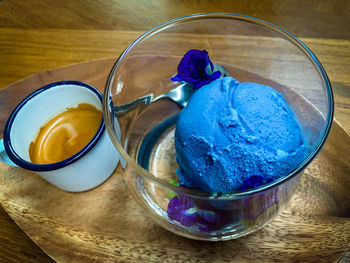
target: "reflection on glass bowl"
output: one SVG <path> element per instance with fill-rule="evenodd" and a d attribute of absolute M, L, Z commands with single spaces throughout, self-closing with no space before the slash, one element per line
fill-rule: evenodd
<path fill-rule="evenodd" d="M 106 126 L 114 144 L 125 160 L 124 177 L 127 187 L 137 202 L 155 222 L 174 233 L 193 239 L 217 241 L 237 238 L 257 230 L 271 220 L 286 206 L 297 186 L 304 170 L 321 149 L 329 133 L 333 116 L 333 99 L 330 83 L 319 61 L 305 45 L 284 30 L 264 21 L 240 15 L 212 13 L 189 16 L 173 20 L 148 31 L 140 37 L 126 49 L 113 66 L 105 87 L 103 110 Z M 170 79 L 176 72 L 177 66 L 183 55 L 190 49 L 208 50 L 212 62 L 223 66 L 231 76 L 241 82 L 255 82 L 270 86 L 283 95 L 300 123 L 303 134 L 308 143 L 306 158 L 297 168 L 279 179 L 256 188 L 239 192 L 210 194 L 171 183 L 177 180 L 176 170 L 178 168 L 174 146 L 174 132 L 177 116 L 183 107 L 167 97 L 155 100 L 151 100 L 178 87 Z M 129 105 L 126 110 L 120 110 L 120 105 Z"/>

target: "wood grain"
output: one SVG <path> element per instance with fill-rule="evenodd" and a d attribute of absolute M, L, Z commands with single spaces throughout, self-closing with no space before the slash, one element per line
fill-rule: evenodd
<path fill-rule="evenodd" d="M 33 242 L 23 231 L 19 226 L 15 224 L 8 214 L 4 210 L 0 205 L 0 224 L 1 228 L 0 233 L 0 262 L 12 263 L 13 262 L 26 262 L 30 263 L 45 262 L 54 262 L 50 257 L 37 246 L 33 244 Z"/>
<path fill-rule="evenodd" d="M 20 227 L 49 255 L 58 262 L 171 262 L 252 262 L 269 262 L 273 261 L 284 262 L 327 262 L 334 261 L 342 255 L 350 243 L 350 204 L 348 192 L 350 181 L 348 175 L 350 171 L 350 138 L 338 124 L 334 123 L 331 133 L 325 147 L 314 161 L 306 170 L 302 178 L 301 184 L 289 205 L 282 214 L 262 229 L 250 235 L 237 240 L 215 243 L 200 242 L 186 239 L 170 233 L 153 223 L 138 206 L 126 190 L 122 177 L 122 171 L 120 166 L 110 178 L 100 187 L 84 193 L 69 193 L 58 189 L 43 180 L 35 174 L 25 170 L 0 164 L 0 203 Z M 74 75 L 74 79 L 84 81 L 102 89 L 107 74 L 114 59 L 106 59 L 62 68 L 29 77 L 0 92 L 0 102 L 5 98 L 19 100 L 18 91 L 29 92 L 30 89 Z M 2 117 L 11 108 L 2 103 Z"/>
<path fill-rule="evenodd" d="M 29 75 L 69 64 L 102 58 L 111 57 L 117 58 L 122 51 L 135 39 L 142 33 L 140 32 L 116 31 L 95 31 L 73 30 L 17 30 L 8 28 L 4 29 L 0 29 L 0 65 L 1 69 L 0 74 L 0 87 L 4 87 L 9 84 Z M 350 130 L 350 122 L 348 122 L 350 90 L 350 79 L 348 73 L 350 70 L 350 41 L 346 40 L 335 40 L 302 38 L 301 40 L 305 42 L 317 56 L 323 65 L 332 83 L 335 87 L 334 91 L 335 101 L 335 116 L 348 132 Z"/>
<path fill-rule="evenodd" d="M 118 0 L 77 0 L 73 1 L 63 0 L 58 2 L 50 0 L 38 0 L 26 1 L 14 0 L 10 1 L 4 0 L 0 5 L 0 25 L 16 28 L 33 29 L 60 29 L 109 30 L 127 30 L 144 31 L 166 21 L 179 17 L 196 13 L 215 12 L 225 12 L 243 14 L 266 20 L 283 28 L 298 36 L 331 38 L 350 39 L 350 33 L 347 29 L 350 22 L 349 14 L 350 10 L 350 5 L 348 1 L 338 0 L 319 0 L 315 1 L 293 0 L 254 0 L 250 1 L 240 0 L 231 1 L 227 0 L 199 0 L 195 1 L 179 0 L 174 1 L 164 0 L 151 0 L 147 1 L 135 0 L 122 1 Z"/>
<path fill-rule="evenodd" d="M 350 20 L 349 12 L 350 2 L 346 0 L 288 0 L 284 1 L 274 0 L 254 0 L 250 1 L 240 0 L 235 1 L 223 0 L 214 1 L 208 0 L 191 1 L 181 0 L 170 1 L 166 0 L 152 0 L 148 1 L 132 0 L 128 1 L 112 0 L 78 0 L 74 1 L 66 0 L 59 1 L 43 0 L 22 1 L 18 0 L 0 0 L 0 89 L 27 76 L 68 64 L 108 57 L 115 57 L 141 33 L 152 27 L 170 19 L 193 13 L 213 11 L 240 13 L 260 18 L 285 28 L 293 34 L 301 37 L 319 58 L 325 68 L 332 82 L 336 106 L 336 117 L 348 133 L 350 132 L 350 90 L 349 86 L 350 58 L 349 48 L 350 32 L 348 28 Z M 45 262 L 43 253 L 26 236 L 4 213 L 0 208 L 0 247 L 0 262 Z"/>

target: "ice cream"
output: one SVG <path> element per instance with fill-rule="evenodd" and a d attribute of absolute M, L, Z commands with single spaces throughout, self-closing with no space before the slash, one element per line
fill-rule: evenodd
<path fill-rule="evenodd" d="M 175 132 L 175 146 L 181 184 L 195 186 L 204 191 L 224 193 L 242 189 L 244 180 L 257 176 L 274 180 L 286 174 L 303 161 L 305 153 L 305 145 L 300 126 L 290 108 L 283 97 L 271 87 L 255 83 L 240 83 L 231 77 L 217 79 L 201 87 L 193 93 L 186 107 L 179 114 Z"/>

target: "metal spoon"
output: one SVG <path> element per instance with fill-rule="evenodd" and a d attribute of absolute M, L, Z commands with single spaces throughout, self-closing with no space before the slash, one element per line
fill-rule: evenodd
<path fill-rule="evenodd" d="M 158 100 L 163 98 L 167 98 L 171 100 L 177 104 L 182 108 L 186 106 L 189 99 L 193 93 L 195 91 L 191 85 L 187 83 L 184 83 L 164 94 L 160 95 L 153 99 L 153 93 L 147 95 L 143 97 L 137 99 L 129 103 L 114 107 L 114 113 L 122 113 L 128 110 L 135 105 L 144 102 L 144 107 Z M 220 78 L 228 76 L 227 71 L 220 65 L 213 63 L 214 68 L 213 72 L 218 70 L 222 73 Z"/>
<path fill-rule="evenodd" d="M 127 104 L 116 106 L 114 108 L 115 113 L 121 113 L 126 111 L 133 107 L 133 106 L 143 102 L 145 106 L 150 104 L 158 100 L 163 98 L 167 98 L 171 100 L 177 104 L 182 108 L 186 106 L 188 100 L 193 93 L 194 91 L 191 85 L 184 83 L 164 94 L 159 95 L 155 98 L 152 97 L 154 96 L 152 93 L 143 97 L 137 99 Z"/>

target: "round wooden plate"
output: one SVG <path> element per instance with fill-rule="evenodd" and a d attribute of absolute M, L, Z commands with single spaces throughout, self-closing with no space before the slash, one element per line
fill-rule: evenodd
<path fill-rule="evenodd" d="M 237 240 L 213 243 L 190 240 L 173 234 L 154 224 L 137 205 L 128 193 L 122 178 L 122 170 L 120 166 L 106 182 L 93 190 L 82 193 L 69 193 L 56 188 L 48 183 L 32 172 L 0 163 L 0 203 L 17 224 L 22 228 L 33 241 L 57 262 L 180 262 L 254 262 L 258 261 L 299 262 L 329 262 L 337 260 L 350 245 L 350 138 L 335 120 L 326 144 L 321 152 L 305 171 L 297 191 L 287 208 L 274 220 L 259 231 Z M 37 88 L 54 81 L 73 79 L 86 82 L 103 91 L 105 81 L 115 58 L 76 64 L 31 76 L 0 91 L 0 130 L 2 131 L 9 114 L 20 100 Z"/>

